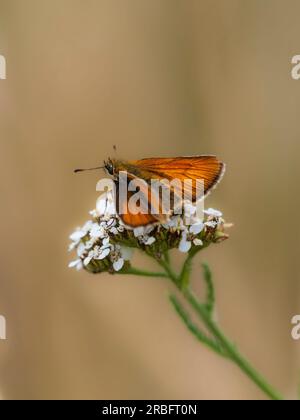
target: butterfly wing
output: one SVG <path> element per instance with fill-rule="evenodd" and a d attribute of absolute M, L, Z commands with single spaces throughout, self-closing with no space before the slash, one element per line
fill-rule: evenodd
<path fill-rule="evenodd" d="M 139 195 L 141 198 L 141 202 L 140 204 L 144 211 L 140 211 L 137 213 L 131 211 L 130 204 L 130 200 L 133 196 L 135 192 L 130 191 L 126 188 L 127 199 L 121 198 L 120 200 L 120 186 L 118 181 L 116 181 L 116 204 L 117 212 L 119 216 L 125 225 L 135 228 L 135 227 L 144 226 L 160 221 L 165 221 L 165 217 L 162 213 L 160 205 L 159 200 L 151 200 L 151 192 L 146 181 L 143 185 L 143 183 L 138 182 L 135 187 L 135 181 L 138 179 L 133 175 L 128 172 L 128 183 L 131 182 L 131 187 L 139 189 Z M 151 204 L 152 206 L 152 212 L 151 209 Z"/>
<path fill-rule="evenodd" d="M 199 155 L 201 156 L 166 158 L 147 158 L 130 162 L 134 166 L 140 169 L 141 173 L 147 173 L 147 177 L 151 177 L 161 179 L 167 179 L 169 180 L 178 179 L 182 182 L 187 179 L 195 180 L 202 180 L 204 184 L 204 194 L 205 196 L 216 186 L 223 176 L 225 171 L 225 164 L 217 159 L 216 156 L 208 155 Z M 197 192 L 196 185 L 193 185 L 193 199 L 195 199 Z"/>
<path fill-rule="evenodd" d="M 167 158 L 149 158 L 123 163 L 123 166 L 117 169 L 126 170 L 128 175 L 128 179 L 132 181 L 139 178 L 146 180 L 145 185 L 150 185 L 151 179 L 164 180 L 170 181 L 177 179 L 183 183 L 188 179 L 193 181 L 200 180 L 204 183 L 204 197 L 216 186 L 223 176 L 225 169 L 225 164 L 218 160 L 215 156 L 205 155 L 200 156 Z M 119 216 L 126 225 L 133 227 L 143 226 L 160 221 L 161 222 L 165 221 L 168 217 L 162 209 L 162 204 L 150 195 L 150 188 L 141 187 L 140 190 L 142 196 L 147 203 L 151 203 L 152 207 L 152 213 L 149 208 L 148 214 L 139 213 L 135 214 L 131 213 L 128 204 L 130 199 L 134 193 L 128 191 L 128 195 L 127 200 L 119 200 L 119 189 L 117 184 L 117 209 Z M 199 193 L 196 182 L 193 182 L 191 189 L 191 201 L 199 197 Z M 174 195 L 181 196 L 181 189 L 176 190 L 176 186 L 172 188 Z"/>

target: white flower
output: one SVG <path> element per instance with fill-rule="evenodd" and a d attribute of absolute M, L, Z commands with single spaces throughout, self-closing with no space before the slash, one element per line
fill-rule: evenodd
<path fill-rule="evenodd" d="M 94 256 L 94 252 L 95 251 L 91 250 L 88 255 L 83 261 L 84 266 L 86 266 L 90 263 Z"/>
<path fill-rule="evenodd" d="M 110 241 L 109 237 L 105 237 L 102 242 L 102 249 L 106 248 L 106 247 L 110 246 Z"/>
<path fill-rule="evenodd" d="M 81 230 L 87 234 L 90 230 L 92 226 L 93 222 L 94 221 L 90 220 L 88 221 L 84 224 L 84 225 Z"/>
<path fill-rule="evenodd" d="M 132 250 L 129 248 L 118 244 L 116 245 L 112 245 L 112 248 L 110 258 L 113 264 L 113 268 L 115 271 L 119 271 L 123 268 L 125 261 L 130 259 L 132 255 Z"/>
<path fill-rule="evenodd" d="M 195 235 L 199 234 L 203 229 L 204 228 L 204 224 L 201 222 L 197 222 L 193 224 L 189 227 L 189 232 Z"/>
<path fill-rule="evenodd" d="M 77 247 L 77 253 L 78 257 L 81 257 L 86 251 L 86 247 L 84 243 L 82 241 Z"/>
<path fill-rule="evenodd" d="M 89 252 L 86 258 L 84 259 L 83 264 L 86 266 L 90 263 L 92 259 L 99 260 L 101 260 L 107 257 L 110 253 L 111 249 L 109 245 L 108 244 L 104 244 L 106 245 L 99 247 L 101 246 L 97 245 L 91 250 Z"/>
<path fill-rule="evenodd" d="M 215 229 L 218 224 L 217 222 L 212 220 L 213 221 L 208 221 L 204 223 L 205 225 L 206 226 Z"/>
<path fill-rule="evenodd" d="M 154 237 L 148 237 L 144 242 L 144 244 L 149 246 L 153 244 L 156 240 L 156 238 Z"/>
<path fill-rule="evenodd" d="M 110 253 L 110 247 L 103 248 L 101 247 L 98 254 L 95 258 L 95 259 L 100 260 L 101 260 L 107 257 Z"/>
<path fill-rule="evenodd" d="M 195 215 L 197 209 L 198 208 L 190 203 L 185 203 L 184 206 L 184 213 L 185 217 L 190 217 L 194 215 Z"/>
<path fill-rule="evenodd" d="M 181 242 L 180 240 L 179 247 L 179 251 L 185 253 L 186 253 L 190 250 L 192 245 L 191 241 L 187 240 L 187 232 L 183 232 Z"/>
<path fill-rule="evenodd" d="M 176 227 L 178 223 L 178 216 L 174 217 L 172 217 L 168 219 L 165 223 L 162 224 L 162 227 L 166 229 L 171 229 Z"/>
<path fill-rule="evenodd" d="M 168 230 L 174 231 L 179 230 L 177 231 L 183 230 L 186 228 L 182 218 L 178 215 L 174 216 L 172 216 L 168 221 L 162 224 L 162 227 Z"/>
<path fill-rule="evenodd" d="M 73 241 L 70 245 L 69 243 L 68 250 L 69 252 L 73 251 L 76 247 L 78 243 L 74 242 Z"/>
<path fill-rule="evenodd" d="M 116 216 L 116 211 L 114 199 L 113 194 L 110 190 L 108 192 L 101 194 L 97 200 L 96 205 L 96 212 L 99 217 L 103 216 L 106 217 Z"/>
<path fill-rule="evenodd" d="M 145 228 L 144 230 L 144 226 L 139 226 L 141 227 L 134 228 L 133 231 L 135 237 L 138 237 L 143 236 Z"/>
<path fill-rule="evenodd" d="M 86 234 L 83 230 L 79 229 L 77 230 L 70 235 L 70 239 L 74 242 L 76 243 L 77 242 L 81 240 L 79 239 L 82 239 Z"/>
<path fill-rule="evenodd" d="M 69 246 L 69 251 L 71 251 L 76 248 L 82 239 L 82 238 L 88 234 L 90 228 L 93 223 L 92 221 L 89 221 L 85 223 L 85 225 L 81 228 L 77 228 L 70 236 L 70 238 L 72 242 Z"/>
<path fill-rule="evenodd" d="M 76 268 L 77 271 L 78 269 L 78 271 L 83 268 L 82 260 L 80 258 L 78 259 L 73 261 L 69 263 L 69 268 Z"/>
<path fill-rule="evenodd" d="M 153 231 L 155 227 L 151 224 L 152 225 L 146 225 L 144 228 L 144 235 L 148 235 Z"/>
<path fill-rule="evenodd" d="M 115 235 L 118 235 L 119 233 L 118 229 L 116 227 L 112 227 L 109 231 L 111 231 L 109 232 Z"/>
<path fill-rule="evenodd" d="M 93 238 L 103 238 L 105 236 L 105 232 L 104 228 L 97 223 L 93 223 L 90 230 L 90 237 Z"/>
<path fill-rule="evenodd" d="M 180 239 L 178 247 L 179 251 L 185 253 L 189 252 L 192 247 L 201 247 L 207 241 L 217 242 L 219 226 L 221 226 L 220 232 L 223 231 L 224 220 L 220 211 L 210 208 L 204 211 L 205 219 L 198 217 L 197 207 L 189 202 L 185 202 L 183 214 L 175 214 L 165 219 L 164 223 L 158 223 L 133 228 L 125 225 L 116 214 L 113 195 L 111 191 L 101 194 L 97 201 L 96 209 L 90 212 L 92 219 L 85 223 L 83 227 L 79 228 L 70 236 L 71 242 L 69 249 L 76 250 L 78 258 L 70 263 L 68 267 L 74 267 L 78 270 L 93 262 L 93 271 L 120 271 L 124 266 L 125 262 L 131 260 L 134 248 L 140 248 L 139 244 L 149 247 L 157 242 L 158 251 L 161 245 L 162 249 L 166 246 L 172 249 L 177 242 L 180 234 Z M 130 244 L 130 247 L 121 245 L 123 239 Z M 105 264 L 98 261 L 105 259 Z M 160 245 L 160 241 L 165 242 Z"/>
<path fill-rule="evenodd" d="M 196 237 L 193 241 L 194 245 L 197 246 L 202 246 L 203 245 L 203 241 L 201 239 L 197 238 Z"/>
<path fill-rule="evenodd" d="M 92 210 L 88 213 L 94 218 L 98 217 L 98 213 L 97 213 L 96 209 Z"/>
<path fill-rule="evenodd" d="M 149 234 L 153 231 L 155 227 L 152 225 L 149 225 L 145 226 L 141 226 L 133 229 L 134 236 L 138 239 L 140 243 L 150 246 L 151 245 L 156 241 L 156 238 L 154 237 L 149 236 Z"/>
<path fill-rule="evenodd" d="M 124 259 L 121 257 L 119 258 L 114 262 L 113 263 L 113 267 L 115 271 L 120 271 L 123 267 L 124 263 Z"/>
<path fill-rule="evenodd" d="M 214 208 L 210 208 L 206 210 L 204 210 L 205 215 L 211 216 L 217 218 L 222 217 L 222 212 L 221 212 L 218 210 L 212 209 Z"/>
<path fill-rule="evenodd" d="M 114 218 L 113 223 L 108 222 L 109 227 L 109 232 L 113 234 L 113 235 L 117 235 L 123 232 L 124 232 L 125 229 L 123 225 L 118 225 L 116 219 L 115 220 Z"/>
<path fill-rule="evenodd" d="M 184 225 L 183 228 L 184 229 L 182 233 L 181 239 L 179 245 L 179 251 L 186 253 L 191 249 L 193 243 L 196 246 L 202 246 L 203 244 L 202 240 L 196 237 L 195 236 L 202 232 L 205 226 L 203 222 L 195 217 L 194 217 L 192 218 L 193 222 L 191 225 Z"/>

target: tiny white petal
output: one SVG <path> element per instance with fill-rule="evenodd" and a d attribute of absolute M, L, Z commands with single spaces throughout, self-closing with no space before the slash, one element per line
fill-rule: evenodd
<path fill-rule="evenodd" d="M 85 232 L 81 230 L 78 230 L 74 232 L 70 235 L 70 239 L 75 242 L 77 242 L 81 239 L 86 235 L 86 232 Z"/>
<path fill-rule="evenodd" d="M 217 228 L 215 227 L 219 224 L 215 221 L 209 221 L 204 223 L 205 225 L 205 226 L 213 228 Z"/>
<path fill-rule="evenodd" d="M 196 237 L 193 241 L 194 245 L 198 246 L 202 246 L 203 245 L 203 241 L 201 239 L 197 238 Z"/>
<path fill-rule="evenodd" d="M 115 271 L 120 271 L 122 268 L 124 264 L 124 260 L 123 258 L 119 258 L 118 260 L 113 263 L 113 267 Z"/>
<path fill-rule="evenodd" d="M 91 238 L 101 238 L 103 237 L 105 232 L 104 231 L 103 227 L 102 227 L 97 223 L 95 223 L 91 226 L 90 233 Z"/>
<path fill-rule="evenodd" d="M 144 227 L 144 235 L 148 235 L 149 234 L 154 230 L 154 226 L 152 225 L 148 225 Z"/>
<path fill-rule="evenodd" d="M 73 242 L 69 245 L 68 250 L 69 252 L 73 251 L 75 249 L 77 245 L 77 243 L 75 242 Z"/>
<path fill-rule="evenodd" d="M 201 222 L 197 222 L 199 223 L 195 223 L 190 226 L 189 230 L 191 233 L 196 235 L 200 233 L 203 229 L 204 228 L 204 224 Z"/>
<path fill-rule="evenodd" d="M 82 260 L 79 260 L 77 265 L 76 266 L 76 270 L 78 271 L 82 269 L 83 267 L 83 265 Z"/>
<path fill-rule="evenodd" d="M 94 223 L 90 220 L 88 221 L 87 221 L 81 230 L 82 231 L 86 234 L 88 233 L 91 228 L 93 224 Z"/>
<path fill-rule="evenodd" d="M 222 212 L 221 212 L 218 210 L 212 208 L 208 208 L 210 209 L 204 210 L 204 213 L 209 216 L 218 217 L 222 217 Z"/>
<path fill-rule="evenodd" d="M 96 210 L 99 216 L 104 216 L 106 217 L 111 216 L 116 214 L 115 203 L 113 192 L 109 191 L 108 192 L 101 194 L 97 200 L 96 205 Z"/>
<path fill-rule="evenodd" d="M 186 217 L 189 217 L 194 215 L 195 213 L 197 208 L 190 203 L 185 203 L 184 206 L 184 213 Z"/>
<path fill-rule="evenodd" d="M 134 228 L 133 233 L 134 231 L 134 236 L 137 237 L 142 236 L 144 233 L 144 227 L 142 226 L 140 227 Z"/>
<path fill-rule="evenodd" d="M 92 259 L 92 255 L 89 255 L 84 259 L 83 264 L 86 266 L 89 264 Z"/>
<path fill-rule="evenodd" d="M 78 260 L 71 261 L 68 266 L 69 268 L 73 268 L 75 267 L 78 271 L 81 267 L 82 269 L 82 263 L 81 259 L 76 259 Z"/>
<path fill-rule="evenodd" d="M 106 212 L 106 213 L 104 214 L 109 215 L 115 216 L 116 212 L 115 205 L 113 201 L 109 201 L 107 205 Z"/>
<path fill-rule="evenodd" d="M 98 255 L 95 259 L 101 260 L 105 258 L 109 255 L 110 251 L 110 248 L 105 248 L 103 249 L 102 249 L 99 255 L 99 257 Z"/>
<path fill-rule="evenodd" d="M 85 244 L 82 242 L 78 245 L 77 250 L 77 254 L 80 258 L 82 255 L 86 250 Z"/>
<path fill-rule="evenodd" d="M 119 234 L 119 230 L 115 227 L 112 227 L 110 230 L 111 233 L 115 235 Z"/>
<path fill-rule="evenodd" d="M 110 241 L 109 237 L 105 237 L 102 242 L 102 248 L 105 248 L 110 245 L 109 242 Z"/>
<path fill-rule="evenodd" d="M 144 243 L 149 246 L 153 244 L 156 240 L 156 238 L 154 237 L 149 237 Z"/>
<path fill-rule="evenodd" d="M 184 237 L 180 242 L 179 247 L 179 251 L 185 253 L 186 253 L 190 250 L 191 246 L 192 245 L 190 241 L 187 241 Z"/>
<path fill-rule="evenodd" d="M 102 194 L 97 200 L 96 203 L 96 211 L 99 216 L 100 216 L 104 215 L 107 207 L 107 196 L 106 194 Z"/>

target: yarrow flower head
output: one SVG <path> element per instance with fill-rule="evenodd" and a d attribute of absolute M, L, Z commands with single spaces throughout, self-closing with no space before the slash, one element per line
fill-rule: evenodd
<path fill-rule="evenodd" d="M 71 243 L 68 250 L 77 252 L 77 258 L 68 265 L 78 270 L 83 269 L 93 273 L 104 272 L 114 273 L 130 269 L 132 256 L 135 249 L 141 250 L 159 260 L 167 251 L 177 248 L 181 253 L 187 253 L 205 248 L 212 243 L 217 243 L 229 238 L 225 231 L 226 225 L 220 211 L 212 209 L 205 210 L 203 221 L 197 216 L 196 207 L 189 203 L 184 206 L 183 214 L 171 216 L 165 223 L 159 223 L 133 228 L 126 226 L 116 213 L 112 192 L 108 191 L 99 197 L 96 204 L 96 209 L 90 212 L 92 218 L 70 235 Z"/>
<path fill-rule="evenodd" d="M 283 400 L 282 396 L 268 384 L 261 374 L 245 359 L 221 329 L 215 318 L 216 297 L 211 270 L 206 262 L 202 264 L 205 293 L 203 299 L 198 299 L 197 295 L 192 289 L 191 279 L 192 261 L 198 252 L 212 244 L 220 242 L 228 238 L 226 230 L 230 225 L 225 223 L 221 211 L 210 208 L 203 211 L 203 201 L 198 200 L 196 205 L 180 200 L 180 209 L 174 198 L 168 202 L 172 207 L 165 207 L 166 201 L 160 202 L 160 194 L 155 197 L 148 203 L 147 185 L 141 184 L 137 193 L 138 199 L 132 196 L 134 203 L 144 204 L 143 209 L 149 210 L 149 204 L 155 203 L 152 217 L 141 217 L 142 211 L 134 212 L 130 207 L 130 214 L 117 216 L 113 193 L 109 191 L 99 197 L 94 210 L 90 212 L 90 220 L 70 235 L 71 242 L 69 249 L 77 253 L 77 258 L 68 265 L 78 270 L 83 269 L 93 273 L 108 272 L 169 279 L 177 289 L 176 296 L 173 292 L 169 297 L 171 304 L 183 323 L 196 339 L 217 354 L 236 364 L 269 397 L 275 400 Z M 208 155 L 199 157 L 167 159 L 172 162 L 185 160 L 185 164 L 189 169 L 203 160 L 209 163 L 208 172 L 211 177 L 213 164 L 219 168 L 219 175 L 214 179 L 213 186 L 218 182 L 224 172 L 224 165 Z M 142 250 L 146 255 L 155 259 L 160 271 L 152 271 L 136 268 L 130 264 L 134 249 Z M 180 268 L 172 268 L 172 257 L 168 252 L 174 249 L 186 255 Z M 161 220 L 155 223 L 133 228 L 124 225 L 123 218 L 137 224 L 142 220 Z M 123 167 L 125 162 L 115 162 L 110 159 L 104 165 L 109 174 L 114 175 L 116 166 Z M 131 200 L 124 201 L 124 196 L 119 194 L 119 209 L 127 206 Z M 199 322 L 194 323 L 192 314 L 197 316 Z M 99 190 L 104 190 L 102 181 L 99 181 Z M 133 191 L 127 182 L 128 191 Z M 116 182 L 119 193 L 120 189 L 119 182 Z M 180 300 L 176 297 L 180 293 Z M 76 172 L 83 171 L 79 168 Z M 143 192 L 139 195 L 141 188 Z M 185 301 L 183 306 L 181 300 Z M 169 212 L 164 211 L 169 208 Z"/>

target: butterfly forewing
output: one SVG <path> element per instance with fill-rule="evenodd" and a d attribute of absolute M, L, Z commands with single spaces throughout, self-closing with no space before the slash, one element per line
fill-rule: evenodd
<path fill-rule="evenodd" d="M 181 187 L 186 182 L 191 181 L 189 199 L 194 200 L 198 199 L 206 195 L 215 187 L 222 177 L 226 166 L 214 156 L 206 155 L 200 155 L 202 156 L 166 158 L 147 158 L 139 160 L 126 162 L 115 162 L 115 169 L 116 173 L 122 170 L 127 170 L 130 181 L 139 178 L 144 179 L 150 188 L 151 180 L 158 180 L 163 184 L 167 185 L 169 181 L 178 180 Z M 142 187 L 140 191 L 144 201 L 150 203 L 148 209 L 150 214 L 131 214 L 128 204 L 133 193 L 128 192 L 128 196 L 126 200 L 120 200 L 117 192 L 117 199 L 118 213 L 125 224 L 135 227 L 166 220 L 167 211 L 165 211 L 164 205 L 151 194 L 149 189 Z M 172 182 L 170 188 L 172 192 L 171 202 L 174 203 L 178 197 L 182 198 L 182 188 Z M 199 184 L 202 188 L 199 192 Z"/>

